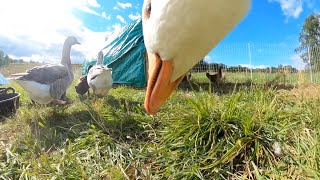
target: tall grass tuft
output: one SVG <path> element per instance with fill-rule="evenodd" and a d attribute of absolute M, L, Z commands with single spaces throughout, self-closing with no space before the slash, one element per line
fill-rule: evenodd
<path fill-rule="evenodd" d="M 179 116 L 172 117 L 164 123 L 166 128 L 160 131 L 161 137 L 158 148 L 154 151 L 159 154 L 155 165 L 159 166 L 159 172 L 174 179 L 179 179 L 185 177 L 189 179 L 197 178 L 202 179 L 212 178 L 213 179 L 243 176 L 247 178 L 258 178 L 258 174 L 252 173 L 256 171 L 256 166 L 264 170 L 263 174 L 267 178 L 272 178 L 266 173 L 276 168 L 282 157 L 286 156 L 281 150 L 290 137 L 290 133 L 294 132 L 293 128 L 299 120 L 299 112 L 294 109 L 289 109 L 286 105 L 282 104 L 275 94 L 275 91 L 271 90 L 266 91 L 260 88 L 254 88 L 250 90 L 237 92 L 229 96 L 225 96 L 219 97 L 207 92 L 196 93 L 194 97 L 189 99 L 190 107 L 179 109 Z M 278 145 L 280 149 L 276 150 L 274 145 Z"/>

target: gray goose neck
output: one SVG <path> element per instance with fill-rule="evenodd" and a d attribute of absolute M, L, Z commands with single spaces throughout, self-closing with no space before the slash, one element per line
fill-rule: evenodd
<path fill-rule="evenodd" d="M 63 46 L 62 56 L 61 63 L 63 65 L 67 67 L 68 67 L 68 68 L 71 72 L 72 67 L 71 69 L 71 61 L 70 56 L 71 46 L 73 45 L 71 45 L 66 41 Z"/>

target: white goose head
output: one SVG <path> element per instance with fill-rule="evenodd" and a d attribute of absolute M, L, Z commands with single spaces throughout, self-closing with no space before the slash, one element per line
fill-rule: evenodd
<path fill-rule="evenodd" d="M 144 0 L 142 15 L 143 15 L 143 29 L 144 39 L 148 55 L 149 67 L 148 72 L 149 76 L 145 105 L 146 111 L 151 114 L 155 114 L 181 81 L 184 75 L 228 34 L 243 18 L 247 13 L 250 8 L 251 0 Z"/>
<path fill-rule="evenodd" d="M 69 46 L 76 45 L 76 44 L 80 44 L 78 40 L 77 41 L 76 37 L 72 36 L 68 36 L 66 40 L 65 41 Z"/>

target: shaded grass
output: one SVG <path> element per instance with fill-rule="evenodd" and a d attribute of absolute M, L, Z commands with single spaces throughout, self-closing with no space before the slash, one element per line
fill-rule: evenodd
<path fill-rule="evenodd" d="M 122 157 L 124 152 L 130 153 L 131 146 L 137 146 L 143 142 L 142 139 L 148 142 L 148 138 L 145 134 L 141 114 L 128 112 L 126 104 L 116 99 L 112 100 L 118 102 L 118 106 L 105 106 L 106 102 L 112 98 L 108 97 L 109 98 L 100 100 L 95 105 L 88 102 L 76 102 L 67 108 L 55 107 L 56 108 L 39 106 L 38 109 L 20 108 L 17 116 L 11 121 L 23 121 L 24 125 L 29 127 L 23 138 L 18 138 L 15 143 L 19 145 L 6 150 L 6 154 L 1 158 L 7 158 L 6 162 L 0 165 L 0 174 L 4 173 L 4 177 L 9 177 L 15 179 L 19 176 L 34 177 L 44 179 L 53 177 L 58 178 L 73 178 L 77 179 L 89 176 L 99 178 L 101 172 L 105 170 L 107 166 L 111 168 L 117 164 L 118 159 Z M 136 111 L 136 108 L 129 110 Z M 135 142 L 139 139 L 139 143 Z M 113 156 L 117 158 L 112 159 Z M 6 166 L 9 164 L 13 166 Z M 16 168 L 17 166 L 22 168 Z"/>
<path fill-rule="evenodd" d="M 0 155 L 0 179 L 143 179 L 309 179 L 318 179 L 320 175 L 319 159 L 320 155 L 319 139 L 320 131 L 320 116 L 319 101 L 315 98 L 293 98 L 289 96 L 292 91 L 272 89 L 254 85 L 229 88 L 229 91 L 210 93 L 211 86 L 204 90 L 200 87 L 196 91 L 188 90 L 177 90 L 156 116 L 147 115 L 143 107 L 144 91 L 120 86 L 111 90 L 108 96 L 93 103 L 88 100 L 80 101 L 72 85 L 68 92 L 69 105 L 65 107 L 45 106 L 32 106 L 24 93 L 17 85 L 12 85 L 22 94 L 22 105 L 15 116 L 8 118 L 0 127 L 13 136 L 5 141 L 5 147 Z"/>

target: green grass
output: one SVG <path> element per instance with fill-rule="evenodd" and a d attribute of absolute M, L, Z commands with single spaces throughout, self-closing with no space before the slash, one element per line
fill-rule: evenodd
<path fill-rule="evenodd" d="M 21 94 L 21 106 L 16 115 L 5 120 L 0 126 L 0 130 L 8 134 L 0 136 L 0 171 L 0 179 L 320 179 L 320 102 L 317 94 L 308 94 L 309 98 L 293 95 L 291 90 L 270 89 L 259 85 L 224 86 L 214 87 L 214 93 L 210 93 L 210 85 L 206 88 L 197 88 L 193 91 L 180 89 L 175 92 L 157 115 L 151 116 L 146 113 L 143 106 L 145 91 L 121 86 L 111 90 L 107 97 L 99 100 L 95 103 L 85 100 L 80 100 L 76 94 L 72 85 L 68 92 L 68 96 L 70 104 L 64 107 L 44 106 L 32 106 L 23 90 L 18 85 L 12 84 Z M 282 152 L 275 152 L 275 146 L 279 146 Z"/>

